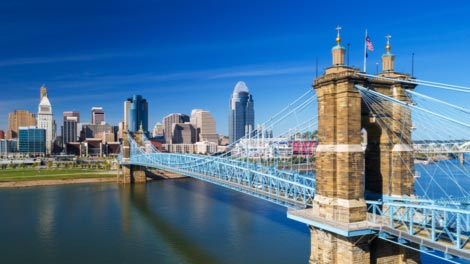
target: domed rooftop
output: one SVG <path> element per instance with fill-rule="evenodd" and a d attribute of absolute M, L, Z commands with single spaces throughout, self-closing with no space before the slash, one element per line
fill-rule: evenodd
<path fill-rule="evenodd" d="M 237 83 L 235 87 L 234 92 L 234 93 L 238 93 L 243 92 L 249 93 L 249 90 L 245 83 L 246 82 L 240 81 L 238 82 Z"/>

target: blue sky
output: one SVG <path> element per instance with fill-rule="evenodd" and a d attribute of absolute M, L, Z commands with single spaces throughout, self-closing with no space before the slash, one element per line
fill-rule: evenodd
<path fill-rule="evenodd" d="M 392 51 L 396 56 L 395 70 L 402 72 L 411 72 L 411 54 L 415 52 L 415 76 L 420 79 L 470 86 L 470 5 L 465 1 L 273 1 L 169 1 L 88 1 L 47 1 L 19 0 L 0 2 L 0 129 L 6 130 L 8 126 L 8 113 L 17 109 L 25 109 L 36 113 L 39 102 L 39 88 L 43 83 L 47 86 L 55 117 L 60 127 L 62 111 L 80 111 L 82 121 L 90 121 L 90 109 L 94 106 L 103 106 L 108 123 L 116 125 L 122 118 L 124 100 L 134 94 L 142 94 L 149 101 L 149 122 L 152 126 L 168 114 L 176 112 L 190 114 L 191 109 L 200 108 L 211 111 L 216 120 L 218 133 L 228 134 L 228 101 L 237 81 L 244 80 L 254 96 L 256 123 L 261 122 L 309 89 L 315 76 L 315 62 L 317 58 L 321 74 L 324 68 L 331 65 L 331 47 L 335 44 L 336 26 L 341 24 L 343 44 L 350 43 L 350 65 L 362 68 L 364 37 L 364 29 L 368 30 L 376 51 L 370 53 L 368 61 L 368 73 L 375 73 L 375 65 L 384 51 L 385 35 L 391 34 Z M 449 93 L 432 88 L 419 87 L 418 91 L 464 105 L 469 103 L 466 95 Z"/>

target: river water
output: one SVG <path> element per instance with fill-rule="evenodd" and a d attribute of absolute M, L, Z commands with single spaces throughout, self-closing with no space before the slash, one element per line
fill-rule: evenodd
<path fill-rule="evenodd" d="M 291 220 L 286 217 L 286 208 L 221 187 L 193 179 L 157 181 L 134 186 L 111 183 L 51 186 L 0 190 L 0 263 L 308 263 L 310 251 L 310 236 L 308 228 L 303 224 Z M 442 263 L 442 260 L 424 257 L 422 263 Z"/>
<path fill-rule="evenodd" d="M 157 181 L 142 185 L 129 186 L 112 183 L 53 186 L 0 190 L 0 263 L 308 263 L 310 238 L 308 229 L 305 225 L 287 219 L 285 208 L 233 191 L 194 179 Z"/>

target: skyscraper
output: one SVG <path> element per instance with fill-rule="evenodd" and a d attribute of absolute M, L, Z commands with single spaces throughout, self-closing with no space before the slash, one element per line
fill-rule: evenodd
<path fill-rule="evenodd" d="M 192 124 L 188 123 L 174 123 L 173 122 L 171 132 L 172 130 L 172 137 L 171 144 L 192 144 L 196 143 L 196 130 Z"/>
<path fill-rule="evenodd" d="M 127 127 L 129 123 L 129 111 L 131 107 L 132 102 L 131 104 L 130 98 L 124 102 L 124 122 L 123 131 L 127 131 Z"/>
<path fill-rule="evenodd" d="M 6 139 L 11 139 L 18 138 L 19 134 L 18 134 L 20 125 L 21 126 L 29 127 L 32 126 L 36 126 L 36 115 L 26 110 L 16 110 L 13 112 L 9 113 L 9 121 L 8 125 L 9 125 L 6 135 Z"/>
<path fill-rule="evenodd" d="M 128 131 L 135 132 L 139 130 L 140 125 L 142 125 L 143 131 L 148 135 L 148 104 L 146 100 L 140 95 L 133 95 L 133 98 L 128 98 L 124 104 L 125 112 L 125 121 Z"/>
<path fill-rule="evenodd" d="M 232 95 L 230 99 L 229 112 L 229 137 L 230 143 L 232 143 L 243 137 L 247 134 L 252 132 L 254 128 L 254 104 L 252 96 L 249 92 L 248 88 L 243 81 L 239 81 L 236 85 Z"/>
<path fill-rule="evenodd" d="M 53 119 L 53 116 L 51 104 L 48 98 L 47 90 L 44 84 L 40 89 L 40 94 L 41 96 L 39 106 L 38 105 L 37 126 L 38 128 L 42 128 L 46 130 L 46 154 L 51 154 L 53 147 L 53 143 L 55 139 L 55 123 Z"/>
<path fill-rule="evenodd" d="M 152 135 L 154 137 L 162 137 L 164 134 L 164 128 L 163 124 L 162 124 L 159 122 L 157 122 L 154 127 Z"/>
<path fill-rule="evenodd" d="M 62 136 L 63 146 L 66 147 L 68 142 L 76 142 L 77 140 L 77 125 L 79 121 L 79 113 L 77 112 L 64 112 L 63 115 L 64 120 L 63 121 L 62 132 Z"/>
<path fill-rule="evenodd" d="M 93 107 L 91 108 L 92 116 L 92 124 L 100 125 L 105 123 L 105 114 L 102 107 Z"/>
<path fill-rule="evenodd" d="M 173 124 L 182 124 L 186 122 L 189 122 L 189 118 L 187 115 L 179 113 L 173 113 L 163 118 L 164 131 L 164 135 L 165 141 L 168 144 L 172 144 L 173 134 Z"/>
<path fill-rule="evenodd" d="M 195 127 L 197 136 L 197 142 L 207 141 L 208 142 L 218 143 L 218 135 L 216 132 L 216 123 L 214 119 L 211 115 L 209 111 L 199 109 L 195 109 L 191 111 L 190 123 Z"/>

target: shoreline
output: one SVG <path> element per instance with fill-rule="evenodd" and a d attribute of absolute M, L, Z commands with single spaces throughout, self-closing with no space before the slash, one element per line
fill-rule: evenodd
<path fill-rule="evenodd" d="M 117 182 L 116 177 L 105 177 L 101 178 L 89 178 L 67 179 L 44 180 L 21 181 L 0 182 L 0 188 L 21 188 L 26 187 L 43 186 L 58 185 L 69 184 L 92 183 L 113 182 Z"/>

